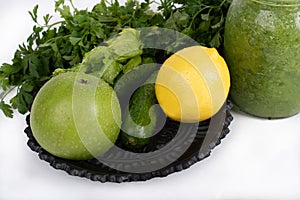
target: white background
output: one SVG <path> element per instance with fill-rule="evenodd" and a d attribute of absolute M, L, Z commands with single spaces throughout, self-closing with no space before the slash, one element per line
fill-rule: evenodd
<path fill-rule="evenodd" d="M 218 147 L 214 149 L 210 157 L 181 172 L 170 175 L 165 178 L 156 178 L 142 183 L 124 183 L 120 184 L 93 182 L 83 178 L 69 176 L 65 172 L 53 169 L 45 162 L 40 160 L 35 152 L 31 151 L 26 145 L 27 137 L 23 131 L 25 127 L 25 117 L 17 113 L 13 119 L 8 119 L 0 112 L 0 200 L 17 200 L 21 199 L 36 200 L 64 200 L 123 199 L 157 199 L 161 200 L 172 199 L 300 199 L 300 115 L 286 119 L 276 120 L 265 120 L 255 118 L 233 111 L 234 119 L 230 127 L 231 131 Z M 9 62 L 18 45 L 26 40 L 31 31 L 33 24 L 27 12 L 33 8 L 36 3 L 40 5 L 40 16 L 46 13 L 53 13 L 54 7 L 54 1 L 46 0 L 11 0 L 7 1 L 1 0 L 0 5 L 0 63 Z M 93 6 L 97 1 L 79 0 L 74 3 L 83 8 Z"/>

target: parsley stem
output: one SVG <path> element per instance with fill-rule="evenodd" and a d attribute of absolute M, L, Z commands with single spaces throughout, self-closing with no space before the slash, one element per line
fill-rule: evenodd
<path fill-rule="evenodd" d="M 77 11 L 76 7 L 74 5 L 72 0 L 69 0 L 70 3 L 74 11 Z"/>
<path fill-rule="evenodd" d="M 194 14 L 189 26 L 189 28 L 191 28 L 197 16 L 206 9 L 211 8 L 211 6 L 204 6 L 203 8 L 199 10 L 196 14 Z"/>
<path fill-rule="evenodd" d="M 42 27 L 47 27 L 48 31 L 50 29 L 54 26 L 60 24 L 62 24 L 66 21 L 58 21 L 56 22 L 51 24 L 51 25 L 44 26 Z"/>
<path fill-rule="evenodd" d="M 10 89 L 4 90 L 4 91 L 0 93 L 0 101 L 3 101 L 9 93 L 10 93 L 18 86 L 14 86 L 12 87 L 8 88 Z"/>

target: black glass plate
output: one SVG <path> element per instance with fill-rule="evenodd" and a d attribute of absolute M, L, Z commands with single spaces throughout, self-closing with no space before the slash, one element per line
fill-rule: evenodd
<path fill-rule="evenodd" d="M 47 162 L 56 169 L 62 170 L 66 171 L 69 175 L 83 177 L 87 178 L 94 181 L 107 182 L 115 182 L 119 183 L 123 182 L 144 181 L 157 177 L 164 177 L 172 173 L 178 172 L 188 168 L 197 162 L 209 156 L 213 148 L 220 143 L 223 138 L 229 133 L 229 126 L 233 118 L 230 112 L 233 105 L 228 101 L 217 114 L 210 119 L 199 123 L 189 124 L 181 123 L 168 119 L 167 120 L 162 130 L 151 138 L 146 146 L 140 149 L 128 149 L 118 140 L 116 146 L 112 148 L 106 153 L 100 157 L 84 161 L 76 161 L 59 158 L 50 154 L 41 147 L 33 137 L 29 122 L 30 114 L 26 119 L 28 127 L 24 130 L 28 137 L 27 145 L 34 151 L 38 153 L 39 158 Z"/>

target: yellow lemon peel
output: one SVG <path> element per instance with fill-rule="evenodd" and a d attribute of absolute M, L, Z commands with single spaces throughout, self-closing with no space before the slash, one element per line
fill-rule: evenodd
<path fill-rule="evenodd" d="M 159 71 L 156 81 L 155 90 L 158 101 L 167 116 L 174 120 L 188 123 L 193 122 L 202 121 L 210 118 L 220 110 L 227 98 L 230 86 L 230 75 L 225 61 L 214 48 L 208 48 L 201 46 L 192 46 L 178 51 L 165 61 Z"/>

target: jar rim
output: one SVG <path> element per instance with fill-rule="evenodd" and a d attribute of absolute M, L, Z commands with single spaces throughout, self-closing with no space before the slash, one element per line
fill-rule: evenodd
<path fill-rule="evenodd" d="M 300 4 L 300 0 L 251 0 L 251 1 L 262 4 L 273 6 L 299 6 Z"/>

